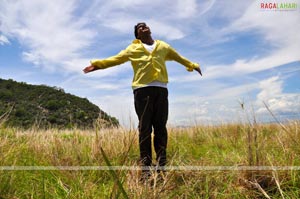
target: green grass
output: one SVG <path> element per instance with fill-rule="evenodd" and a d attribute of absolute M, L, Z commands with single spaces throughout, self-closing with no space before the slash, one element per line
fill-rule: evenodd
<path fill-rule="evenodd" d="M 153 184 L 139 182 L 139 170 L 61 170 L 57 169 L 43 170 L 8 170 L 0 169 L 0 199 L 47 198 L 143 198 L 262 198 L 300 198 L 300 170 L 275 171 L 219 170 L 170 170 L 166 172 L 165 177 L 162 181 L 157 181 L 156 174 L 153 174 Z M 200 126 L 188 128 L 169 128 L 168 158 L 169 162 L 168 166 L 300 166 L 300 143 L 299 121 L 294 121 L 287 124 L 257 124 L 253 125 L 237 124 L 214 126 Z M 2 169 L 6 166 L 110 166 L 138 166 L 138 132 L 133 130 L 117 129 L 96 129 L 88 131 L 72 130 L 67 131 L 52 129 L 41 131 L 35 129 L 24 131 L 16 129 L 0 127 L 0 165 Z"/>

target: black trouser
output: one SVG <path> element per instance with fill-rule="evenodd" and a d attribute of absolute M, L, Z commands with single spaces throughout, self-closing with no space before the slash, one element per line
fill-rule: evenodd
<path fill-rule="evenodd" d="M 167 141 L 168 137 L 167 132 L 166 125 L 168 117 L 168 91 L 166 88 L 156 87 L 145 87 L 134 90 L 134 97 L 135 109 L 139 119 L 139 139 L 140 155 L 140 159 L 142 166 L 151 166 L 152 162 L 152 144 L 151 140 L 152 126 L 154 130 L 154 147 L 156 154 L 156 159 L 160 167 L 166 165 L 166 153 Z"/>

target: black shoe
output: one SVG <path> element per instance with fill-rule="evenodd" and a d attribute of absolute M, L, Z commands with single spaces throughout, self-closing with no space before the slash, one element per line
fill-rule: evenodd
<path fill-rule="evenodd" d="M 151 167 L 149 166 L 142 166 L 142 171 L 140 175 L 140 182 L 144 183 L 144 182 L 148 181 L 151 177 Z"/>

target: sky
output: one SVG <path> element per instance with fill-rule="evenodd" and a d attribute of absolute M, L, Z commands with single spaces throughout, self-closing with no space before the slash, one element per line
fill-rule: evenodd
<path fill-rule="evenodd" d="M 13 80 L 30 84 L 54 86 L 64 89 L 66 93 L 70 93 L 87 99 L 109 114 L 118 118 L 122 126 L 136 126 L 138 122 L 135 112 L 131 84 L 133 72 L 130 62 L 121 65 L 87 74 L 82 73 L 83 68 L 89 65 L 91 59 L 103 59 L 116 54 L 127 47 L 134 40 L 133 26 L 139 22 L 145 22 L 150 26 L 153 38 L 167 42 L 182 55 L 192 61 L 199 63 L 203 74 L 202 78 L 197 72 L 187 72 L 185 67 L 174 61 L 167 61 L 169 77 L 169 118 L 168 125 L 173 126 L 243 122 L 271 122 L 275 120 L 287 120 L 300 119 L 300 0 L 254 0 L 250 1 L 220 0 L 114 0 L 70 0 L 66 1 L 56 0 L 0 0 L 0 78 Z M 283 4 L 289 4 L 289 8 L 278 8 Z"/>

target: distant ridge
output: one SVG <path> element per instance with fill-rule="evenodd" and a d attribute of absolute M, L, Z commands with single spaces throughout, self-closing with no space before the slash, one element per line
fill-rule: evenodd
<path fill-rule="evenodd" d="M 29 128 L 33 126 L 40 128 L 72 128 L 74 127 L 82 129 L 86 129 L 94 127 L 95 123 L 106 127 L 119 126 L 119 121 L 115 118 L 110 116 L 95 105 L 90 102 L 85 98 L 81 98 L 71 94 L 65 93 L 63 89 L 56 87 L 51 87 L 44 85 L 32 85 L 22 82 L 17 82 L 11 79 L 5 80 L 0 78 L 0 124 L 13 127 Z"/>

